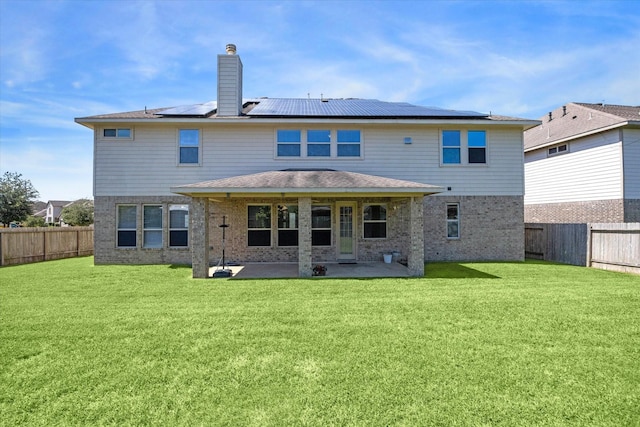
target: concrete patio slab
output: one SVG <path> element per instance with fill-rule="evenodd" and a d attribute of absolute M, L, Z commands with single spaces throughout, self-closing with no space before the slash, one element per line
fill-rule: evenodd
<path fill-rule="evenodd" d="M 327 269 L 326 275 L 311 278 L 352 278 L 375 277 L 410 277 L 408 268 L 400 263 L 395 262 L 388 264 L 381 262 L 360 262 L 355 264 L 322 263 Z M 283 278 L 298 278 L 298 263 L 248 263 L 244 265 L 232 266 L 226 266 L 226 269 L 231 270 L 233 279 Z M 214 273 L 222 267 L 211 267 L 208 275 L 212 278 Z"/>

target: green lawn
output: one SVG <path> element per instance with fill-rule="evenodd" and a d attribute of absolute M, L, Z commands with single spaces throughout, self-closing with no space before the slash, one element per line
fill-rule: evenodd
<path fill-rule="evenodd" d="M 93 266 L 91 257 L 27 265 L 0 268 L 0 425 L 162 425 L 457 426 L 636 426 L 640 424 L 640 277 L 577 267 L 536 262 L 505 263 L 429 264 L 425 279 L 192 280 L 190 268 L 171 266 Z"/>

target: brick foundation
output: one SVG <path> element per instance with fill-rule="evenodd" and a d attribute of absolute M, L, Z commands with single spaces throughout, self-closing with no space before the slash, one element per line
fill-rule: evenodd
<path fill-rule="evenodd" d="M 625 200 L 619 199 L 613 200 L 605 200 L 562 203 L 537 204 L 525 205 L 525 222 L 532 223 L 609 223 L 636 222 L 640 221 L 640 200 L 636 199 Z"/>

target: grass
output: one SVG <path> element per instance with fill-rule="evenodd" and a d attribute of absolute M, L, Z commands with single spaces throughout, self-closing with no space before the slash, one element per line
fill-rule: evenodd
<path fill-rule="evenodd" d="M 640 417 L 640 277 L 543 262 L 501 263 L 429 264 L 425 279 L 192 280 L 190 268 L 171 266 L 93 266 L 91 257 L 0 268 L 0 425 L 162 425 L 457 426 L 638 426 Z"/>

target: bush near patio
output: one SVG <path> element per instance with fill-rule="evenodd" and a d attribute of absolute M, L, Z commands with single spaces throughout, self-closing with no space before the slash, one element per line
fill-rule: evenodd
<path fill-rule="evenodd" d="M 0 268 L 0 425 L 373 425 L 624 426 L 640 424 L 640 276 L 539 262 L 505 263 L 428 264 L 425 278 L 405 279 L 235 280 L 231 279 L 193 280 L 188 266 L 94 266 L 90 257 Z"/>

